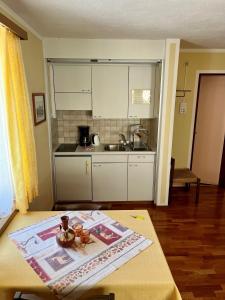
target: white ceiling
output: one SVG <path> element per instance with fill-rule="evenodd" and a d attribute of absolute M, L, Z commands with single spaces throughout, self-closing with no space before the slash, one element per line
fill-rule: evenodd
<path fill-rule="evenodd" d="M 48 37 L 77 38 L 104 38 L 139 39 L 152 39 L 179 38 L 184 40 L 183 46 L 190 47 L 225 48 L 225 0 L 2 0 L 39 33 L 43 36 Z"/>

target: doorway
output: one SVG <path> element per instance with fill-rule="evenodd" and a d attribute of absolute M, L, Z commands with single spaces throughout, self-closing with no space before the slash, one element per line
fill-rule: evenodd
<path fill-rule="evenodd" d="M 199 77 L 197 101 L 195 118 L 195 122 L 193 140 L 192 151 L 191 168 L 194 173 L 200 178 L 202 183 L 216 185 L 220 184 L 225 186 L 225 165 L 222 161 L 222 157 L 224 157 L 225 148 L 224 144 L 225 128 L 225 74 L 200 74 Z"/>

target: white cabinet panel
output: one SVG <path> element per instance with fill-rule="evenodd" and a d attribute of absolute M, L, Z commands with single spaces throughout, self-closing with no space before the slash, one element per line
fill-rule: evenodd
<path fill-rule="evenodd" d="M 92 94 L 84 93 L 55 93 L 55 100 L 56 110 L 92 110 L 91 95 Z"/>
<path fill-rule="evenodd" d="M 128 102 L 128 67 L 119 65 L 110 65 L 105 66 L 92 66 L 92 86 L 93 118 L 127 118 Z"/>
<path fill-rule="evenodd" d="M 160 97 L 161 86 L 162 74 L 162 63 L 158 63 L 156 66 L 156 68 L 155 75 L 156 73 L 155 80 L 155 91 L 154 108 L 154 118 L 158 118 L 159 116 Z"/>
<path fill-rule="evenodd" d="M 92 163 L 93 186 L 93 201 L 127 201 L 127 163 Z"/>
<path fill-rule="evenodd" d="M 103 163 L 112 162 L 110 163 L 117 162 L 127 162 L 127 157 L 126 153 L 125 155 L 115 154 L 117 155 L 102 154 L 100 155 L 93 155 L 92 158 L 92 162 L 105 162 Z"/>
<path fill-rule="evenodd" d="M 153 116 L 154 103 L 155 83 L 155 65 L 150 65 L 129 66 L 129 101 L 128 118 L 152 118 Z"/>
<path fill-rule="evenodd" d="M 55 159 L 55 169 L 56 191 L 56 195 L 57 201 L 61 201 L 84 200 L 92 200 L 92 193 L 91 170 L 91 157 L 79 156 L 74 157 L 66 156 L 61 157 L 57 156 Z"/>
<path fill-rule="evenodd" d="M 153 200 L 153 180 L 154 164 L 152 163 L 128 163 L 128 201 L 146 201 Z"/>
<path fill-rule="evenodd" d="M 54 65 L 54 82 L 55 92 L 60 92 L 60 93 L 64 92 L 69 93 L 73 92 L 80 93 L 91 93 L 91 66 L 86 66 L 84 65 L 82 66 L 70 64 L 71 65 L 67 64 L 66 65 L 62 64 L 63 65 Z"/>
<path fill-rule="evenodd" d="M 92 110 L 91 91 L 91 66 L 82 66 L 70 64 L 66 65 L 62 64 L 53 66 L 53 71 L 54 89 L 55 95 L 54 95 L 56 110 Z"/>
<path fill-rule="evenodd" d="M 128 162 L 154 162 L 155 156 L 156 155 L 149 155 L 142 154 L 138 155 L 129 155 L 128 160 Z"/>

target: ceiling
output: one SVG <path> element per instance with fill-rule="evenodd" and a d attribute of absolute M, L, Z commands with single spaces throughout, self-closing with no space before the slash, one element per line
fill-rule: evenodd
<path fill-rule="evenodd" d="M 63 0 L 2 0 L 41 35 L 45 37 L 78 38 L 107 38 L 130 39 L 152 39 L 179 38 L 183 40 L 182 45 L 187 48 L 225 48 L 225 0 Z"/>

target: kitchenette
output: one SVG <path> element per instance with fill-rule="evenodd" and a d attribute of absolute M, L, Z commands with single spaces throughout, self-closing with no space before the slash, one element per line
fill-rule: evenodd
<path fill-rule="evenodd" d="M 155 200 L 157 168 L 157 144 L 159 136 L 159 117 L 161 93 L 162 69 L 162 61 L 146 62 L 91 60 L 85 62 L 49 60 L 48 64 L 52 114 L 51 123 L 53 158 L 54 198 L 56 203 L 71 203 L 87 201 L 99 202 L 132 201 L 151 201 Z"/>

